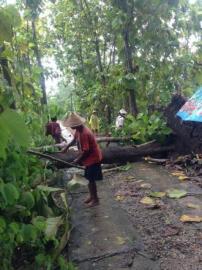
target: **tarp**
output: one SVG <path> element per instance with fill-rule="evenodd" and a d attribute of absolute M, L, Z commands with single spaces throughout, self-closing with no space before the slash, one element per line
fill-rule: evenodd
<path fill-rule="evenodd" d="M 202 122 L 202 87 L 200 87 L 195 93 L 182 107 L 178 112 L 176 115 L 180 117 L 183 121 L 187 121 Z"/>

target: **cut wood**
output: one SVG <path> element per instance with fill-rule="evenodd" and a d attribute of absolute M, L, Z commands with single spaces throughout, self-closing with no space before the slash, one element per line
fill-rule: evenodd
<path fill-rule="evenodd" d="M 166 163 L 169 159 L 159 159 L 148 157 L 146 157 L 145 160 L 148 161 L 153 162 L 158 164 L 162 164 Z"/>

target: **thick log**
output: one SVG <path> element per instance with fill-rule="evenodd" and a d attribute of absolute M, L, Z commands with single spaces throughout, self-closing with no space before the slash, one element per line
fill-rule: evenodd
<path fill-rule="evenodd" d="M 161 146 L 156 143 L 153 142 L 148 145 L 149 144 L 145 144 L 141 147 L 135 147 L 129 146 L 125 147 L 115 146 L 106 148 L 102 150 L 103 157 L 102 164 L 123 163 L 137 161 L 141 159 L 141 157 L 143 157 L 147 155 L 150 155 L 164 152 L 165 153 L 174 150 L 174 146 L 173 145 L 167 146 Z M 79 152 L 70 150 L 66 153 L 62 153 L 60 152 L 54 153 L 50 153 L 43 158 L 45 158 L 53 160 L 55 159 L 58 163 L 58 167 L 69 167 L 73 164 L 70 163 L 75 159 Z M 32 150 L 31 154 L 36 154 L 36 152 Z M 60 160 L 64 161 L 65 162 L 60 162 Z M 67 162 L 66 164 L 64 163 Z"/>
<path fill-rule="evenodd" d="M 102 136 L 104 137 L 96 137 L 96 141 L 99 143 L 104 142 L 123 142 L 132 140 L 132 138 L 130 137 L 106 137 Z M 49 149 L 53 147 L 57 147 L 61 149 L 66 147 L 69 144 L 65 142 L 61 142 L 63 143 L 48 145 L 32 148 L 32 150 L 40 150 L 44 151 Z M 150 143 L 149 141 L 148 143 Z"/>
<path fill-rule="evenodd" d="M 96 140 L 98 143 L 103 142 L 121 142 L 128 141 L 132 140 L 132 137 L 97 137 Z"/>
<path fill-rule="evenodd" d="M 175 135 L 176 147 L 176 151 L 180 153 L 189 153 L 192 151 L 199 153 L 201 153 L 202 151 L 202 123 L 198 122 L 194 122 L 182 121 L 180 117 L 176 116 L 176 114 L 184 104 L 185 104 L 186 100 L 185 98 L 179 95 L 175 95 L 172 99 L 170 104 L 168 106 L 165 111 L 165 115 L 167 119 L 167 123 L 168 125 L 173 131 Z"/>

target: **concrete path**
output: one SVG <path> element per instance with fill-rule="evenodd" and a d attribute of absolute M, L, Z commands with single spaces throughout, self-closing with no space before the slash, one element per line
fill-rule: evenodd
<path fill-rule="evenodd" d="M 99 195 L 101 202 L 99 206 L 92 208 L 86 208 L 82 201 L 87 195 L 86 188 L 79 189 L 73 194 L 72 211 L 72 224 L 73 228 L 69 248 L 69 252 L 70 260 L 76 264 L 79 270 L 120 270 L 124 269 L 145 270 L 157 270 L 161 269 L 166 270 L 202 269 L 198 260 L 195 267 L 190 268 L 189 263 L 191 264 L 195 259 L 192 255 L 191 251 L 192 245 L 187 252 L 191 253 L 187 258 L 187 266 L 183 262 L 178 262 L 178 258 L 172 258 L 177 254 L 176 247 L 173 252 L 170 241 L 185 242 L 186 235 L 193 238 L 193 233 L 188 233 L 196 229 L 198 234 L 201 231 L 201 223 L 187 226 L 179 222 L 180 215 L 187 212 L 196 214 L 194 209 L 186 209 L 187 202 L 190 202 L 202 205 L 201 195 L 191 196 L 176 200 L 168 198 L 164 200 L 162 209 L 151 210 L 146 208 L 140 202 L 141 197 L 147 195 L 147 190 L 139 190 L 137 186 L 140 179 L 146 183 L 150 183 L 153 191 L 164 191 L 170 188 L 182 188 L 193 194 L 198 194 L 202 191 L 192 183 L 186 182 L 181 183 L 177 178 L 170 175 L 165 168 L 145 163 L 134 163 L 130 171 L 118 173 L 114 172 L 106 176 L 104 181 L 98 183 Z M 139 195 L 126 197 L 125 201 L 119 202 L 114 199 L 117 191 L 122 185 L 126 185 L 127 181 L 131 184 L 127 188 L 136 192 L 141 191 Z M 182 240 L 179 235 L 175 236 L 164 236 L 164 229 L 173 224 L 178 228 L 182 235 Z M 200 243 L 195 242 L 195 253 L 200 252 Z M 156 243 L 159 245 L 154 252 L 152 249 L 152 244 L 155 248 Z M 164 250 L 164 255 L 161 254 L 161 249 Z M 171 255 L 169 252 L 169 246 L 171 249 Z M 124 186 L 124 191 L 126 190 L 126 186 Z M 180 259 L 181 253 L 178 254 Z M 185 230 L 189 230 L 185 234 Z"/>
<path fill-rule="evenodd" d="M 144 252 L 144 248 L 137 231 L 130 219 L 129 215 L 119 205 L 113 198 L 113 197 L 109 182 L 107 180 L 99 183 L 98 185 L 100 201 L 101 201 L 99 206 L 92 208 L 88 208 L 84 206 L 83 201 L 86 195 L 85 189 L 81 189 L 73 194 L 72 215 L 72 224 L 73 228 L 71 236 L 71 240 L 69 248 L 70 256 L 70 260 L 74 262 L 80 270 L 109 270 L 130 269 L 153 270 L 158 270 L 158 263 L 154 257 Z"/>

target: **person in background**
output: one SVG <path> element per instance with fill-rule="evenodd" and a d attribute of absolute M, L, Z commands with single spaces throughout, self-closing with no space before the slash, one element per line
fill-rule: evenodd
<path fill-rule="evenodd" d="M 94 109 L 90 118 L 89 123 L 91 129 L 94 134 L 97 135 L 99 131 L 99 119 L 97 115 L 97 111 L 95 110 Z"/>
<path fill-rule="evenodd" d="M 118 116 L 117 116 L 115 124 L 116 128 L 116 130 L 122 129 L 124 125 L 124 123 L 126 116 L 127 112 L 123 109 L 122 108 L 119 112 Z"/>
<path fill-rule="evenodd" d="M 101 151 L 91 130 L 87 128 L 84 124 L 86 120 L 75 113 L 71 113 L 70 115 L 63 123 L 64 126 L 69 127 L 76 130 L 74 137 L 74 141 L 71 142 L 62 152 L 66 152 L 69 147 L 77 142 L 79 153 L 73 163 L 77 163 L 85 166 L 85 172 L 84 176 L 89 182 L 88 186 L 89 190 L 89 197 L 84 201 L 89 207 L 93 207 L 99 204 L 99 198 L 98 200 L 96 181 L 104 179 L 103 178 L 101 166 L 102 155 Z"/>
<path fill-rule="evenodd" d="M 61 129 L 59 123 L 57 123 L 57 117 L 51 117 L 51 121 L 48 122 L 46 126 L 46 136 L 51 135 L 53 139 L 54 139 L 56 143 L 61 143 L 62 141 L 66 141 L 63 137 L 61 131 Z"/>

